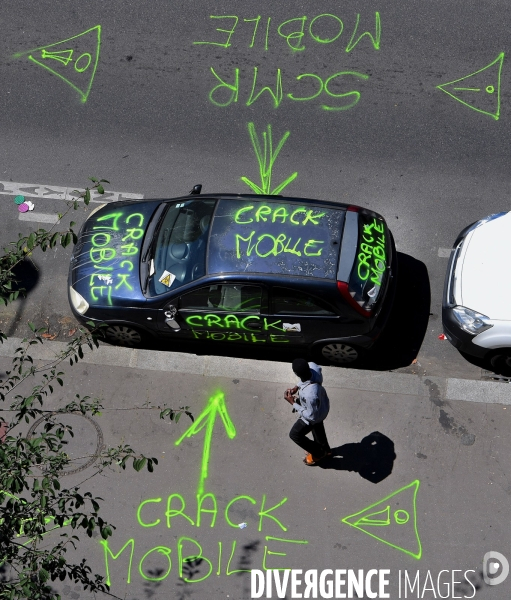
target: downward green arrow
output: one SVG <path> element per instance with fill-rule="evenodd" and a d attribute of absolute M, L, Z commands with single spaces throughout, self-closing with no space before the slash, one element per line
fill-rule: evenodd
<path fill-rule="evenodd" d="M 208 469 L 211 447 L 211 441 L 215 422 L 218 414 L 220 415 L 228 437 L 232 440 L 236 435 L 236 430 L 234 425 L 227 412 L 225 401 L 225 397 L 223 392 L 218 392 L 210 398 L 204 410 L 195 421 L 175 443 L 176 446 L 180 445 L 183 440 L 198 433 L 203 429 L 206 429 L 205 435 L 201 469 L 199 484 L 197 494 L 202 495 L 204 491 L 204 485 L 208 475 Z"/>

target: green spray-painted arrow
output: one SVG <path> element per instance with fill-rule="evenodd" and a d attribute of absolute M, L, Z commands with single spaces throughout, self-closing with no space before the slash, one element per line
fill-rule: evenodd
<path fill-rule="evenodd" d="M 272 130 L 271 125 L 267 125 L 267 130 L 262 133 L 262 146 L 259 140 L 254 123 L 248 123 L 248 129 L 253 149 L 257 159 L 260 173 L 261 185 L 258 185 L 246 177 L 241 177 L 241 180 L 249 186 L 256 194 L 269 195 L 277 195 L 298 176 L 297 171 L 292 174 L 272 190 L 271 185 L 273 166 L 283 146 L 290 135 L 289 131 L 284 134 L 274 150 L 273 145 Z"/>
<path fill-rule="evenodd" d="M 200 415 L 188 429 L 175 443 L 176 446 L 180 445 L 183 440 L 198 433 L 203 429 L 206 429 L 203 452 L 201 469 L 198 489 L 197 494 L 202 495 L 204 491 L 204 485 L 208 475 L 208 468 L 210 456 L 212 435 L 217 415 L 220 415 L 226 430 L 228 437 L 232 440 L 236 435 L 236 430 L 234 425 L 227 412 L 225 401 L 225 397 L 223 392 L 218 392 L 209 399 L 206 407 Z"/>

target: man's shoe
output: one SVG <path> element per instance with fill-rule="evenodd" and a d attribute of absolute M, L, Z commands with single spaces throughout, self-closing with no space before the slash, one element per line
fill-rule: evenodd
<path fill-rule="evenodd" d="M 308 466 L 312 466 L 316 465 L 316 464 L 327 456 L 327 453 L 322 454 L 320 457 L 313 457 L 313 455 L 309 453 L 304 459 L 303 462 Z"/>

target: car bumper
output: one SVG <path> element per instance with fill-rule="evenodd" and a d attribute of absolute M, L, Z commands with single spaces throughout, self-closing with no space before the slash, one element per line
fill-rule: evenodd
<path fill-rule="evenodd" d="M 488 353 L 488 349 L 477 345 L 474 342 L 475 336 L 463 330 L 454 316 L 453 310 L 456 305 L 452 291 L 453 290 L 457 256 L 460 250 L 459 246 L 464 238 L 463 234 L 466 230 L 463 231 L 457 239 L 451 252 L 445 279 L 442 300 L 442 318 L 443 330 L 446 337 L 451 344 L 460 351 L 475 357 L 482 358 Z"/>

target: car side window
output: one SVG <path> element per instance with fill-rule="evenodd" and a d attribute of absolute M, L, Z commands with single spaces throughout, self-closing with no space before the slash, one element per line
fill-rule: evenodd
<path fill-rule="evenodd" d="M 236 312 L 259 314 L 261 311 L 261 303 L 262 291 L 259 286 L 236 284 L 221 284 L 208 286 L 199 289 L 182 296 L 179 303 L 180 309 L 203 311 Z"/>
<path fill-rule="evenodd" d="M 305 293 L 285 288 L 275 287 L 272 290 L 272 298 L 273 314 L 302 315 L 337 315 L 328 304 L 317 298 Z"/>

